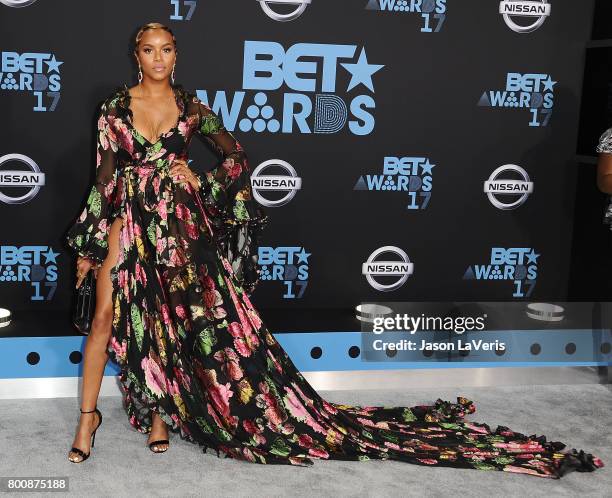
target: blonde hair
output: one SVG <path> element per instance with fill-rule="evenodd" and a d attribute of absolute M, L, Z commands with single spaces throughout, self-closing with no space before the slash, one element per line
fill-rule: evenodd
<path fill-rule="evenodd" d="M 175 36 L 170 28 L 167 26 L 158 22 L 150 22 L 140 27 L 140 28 L 136 35 L 135 40 L 134 53 L 136 53 L 138 49 L 139 44 L 143 35 L 145 31 L 152 29 L 162 29 L 168 32 L 172 37 L 173 43 L 176 52 L 177 50 L 177 45 Z"/>

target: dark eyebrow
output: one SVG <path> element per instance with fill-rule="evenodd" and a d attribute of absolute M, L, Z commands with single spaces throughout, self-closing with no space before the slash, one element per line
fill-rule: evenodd
<path fill-rule="evenodd" d="M 170 42 L 167 42 L 163 44 L 162 47 L 168 45 L 174 45 Z M 146 43 L 142 45 L 144 46 L 142 47 L 147 46 L 153 46 L 153 45 L 149 43 Z"/>

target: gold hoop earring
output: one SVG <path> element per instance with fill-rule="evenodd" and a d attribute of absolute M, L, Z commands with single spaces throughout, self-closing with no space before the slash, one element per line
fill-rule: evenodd
<path fill-rule="evenodd" d="M 175 82 L 175 65 L 173 65 L 173 67 L 171 75 L 172 84 L 176 83 Z"/>
<path fill-rule="evenodd" d="M 141 83 L 143 78 L 143 74 L 141 68 L 141 66 L 139 66 L 138 78 L 139 84 Z"/>

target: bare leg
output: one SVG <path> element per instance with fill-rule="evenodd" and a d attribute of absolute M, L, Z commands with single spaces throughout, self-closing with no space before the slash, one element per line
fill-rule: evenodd
<path fill-rule="evenodd" d="M 112 224 L 108 238 L 109 248 L 108 254 L 97 272 L 96 287 L 96 304 L 94 316 L 90 332 L 86 340 L 84 355 L 81 407 L 82 411 L 90 411 L 96 406 L 101 384 L 104 369 L 108 360 L 107 346 L 110 339 L 113 314 L 112 291 L 112 283 L 110 279 L 110 271 L 117 263 L 119 252 L 119 235 L 122 224 L 122 218 L 116 218 Z M 94 412 L 80 415 L 79 425 L 72 445 L 87 454 L 90 450 L 91 434 L 99 424 L 98 415 Z M 82 456 L 74 452 L 69 451 L 69 460 L 78 462 L 82 460 Z"/>

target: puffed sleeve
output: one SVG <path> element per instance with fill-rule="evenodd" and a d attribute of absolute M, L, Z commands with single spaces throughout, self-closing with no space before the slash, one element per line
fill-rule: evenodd
<path fill-rule="evenodd" d="M 116 154 L 118 149 L 117 138 L 110 124 L 106 101 L 104 102 L 98 115 L 96 139 L 96 176 L 82 211 L 75 222 L 68 231 L 66 237 L 66 243 L 80 255 L 92 259 L 98 267 L 102 263 L 108 252 L 108 235 L 110 230 L 109 215 L 109 208 L 114 198 L 117 182 L 117 165 Z"/>
<path fill-rule="evenodd" d="M 600 137 L 599 142 L 596 148 L 596 153 L 612 153 L 612 128 L 608 128 Z"/>
<path fill-rule="evenodd" d="M 233 134 L 226 129 L 220 116 L 214 113 L 211 108 L 196 98 L 198 109 L 198 132 L 221 158 L 220 164 L 207 172 L 198 174 L 201 185 L 199 194 L 211 223 L 215 238 L 219 244 L 223 254 L 229 261 L 235 274 L 243 289 L 249 294 L 254 291 L 260 279 L 260 271 L 258 267 L 258 248 L 261 232 L 268 224 L 268 217 L 262 206 L 252 197 L 251 172 L 246 153 Z"/>

